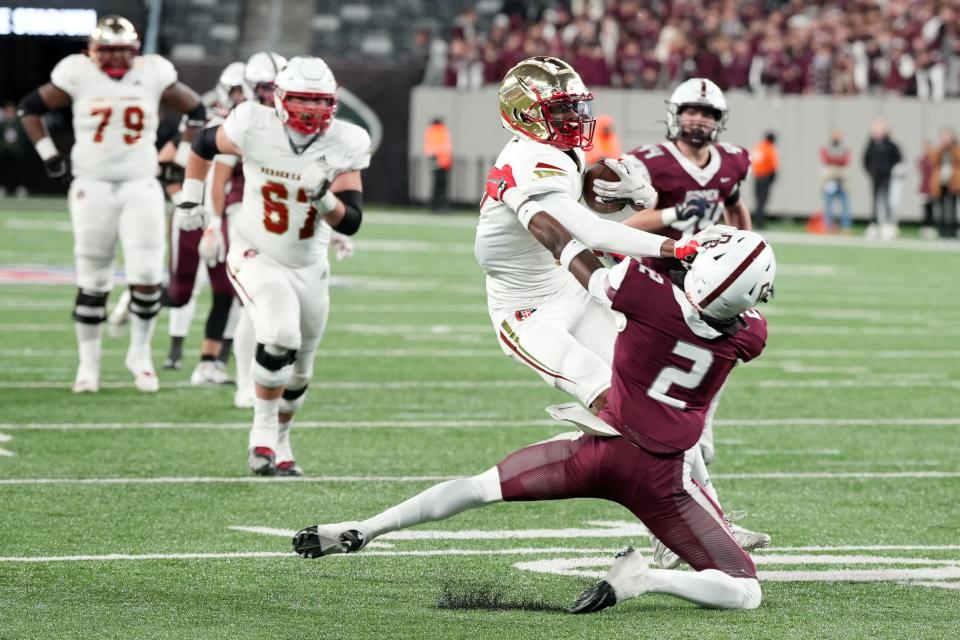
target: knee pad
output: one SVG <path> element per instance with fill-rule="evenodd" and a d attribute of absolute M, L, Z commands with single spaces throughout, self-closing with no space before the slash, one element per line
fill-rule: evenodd
<path fill-rule="evenodd" d="M 305 383 L 302 387 L 294 389 L 286 388 L 283 393 L 279 405 L 279 413 L 292 414 L 301 408 L 305 400 L 305 395 L 308 387 Z"/>
<path fill-rule="evenodd" d="M 162 305 L 161 299 L 162 295 L 162 290 L 158 286 L 150 294 L 139 291 L 131 285 L 130 289 L 131 297 L 129 305 L 130 312 L 145 320 L 149 320 L 155 317 L 161 309 Z"/>
<path fill-rule="evenodd" d="M 106 303 L 108 294 L 104 292 L 89 291 L 81 288 L 78 291 L 72 316 L 75 321 L 86 324 L 98 324 L 104 322 L 107 316 L 106 311 Z"/>
<path fill-rule="evenodd" d="M 233 298 L 232 294 L 214 294 L 212 306 L 208 315 L 205 331 L 205 338 L 212 340 L 222 340 L 224 336 L 224 332 L 230 312 L 232 306 Z"/>
<path fill-rule="evenodd" d="M 267 388 L 275 388 L 285 386 L 290 381 L 293 370 L 293 363 L 296 358 L 296 350 L 285 349 L 281 347 L 275 349 L 258 343 L 252 370 L 255 382 Z M 270 352 L 282 350 L 280 354 Z"/>

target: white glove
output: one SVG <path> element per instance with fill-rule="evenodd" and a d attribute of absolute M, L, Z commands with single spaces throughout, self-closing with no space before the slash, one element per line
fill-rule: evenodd
<path fill-rule="evenodd" d="M 175 225 L 180 229 L 184 231 L 192 231 L 200 229 L 204 227 L 206 220 L 206 213 L 203 207 L 199 203 L 193 202 L 180 202 L 174 210 L 173 219 Z"/>
<path fill-rule="evenodd" d="M 657 199 L 657 193 L 653 186 L 647 183 L 638 174 L 631 174 L 627 166 L 619 161 L 611 159 L 603 159 L 604 164 L 618 175 L 620 180 L 616 182 L 601 180 L 596 180 L 593 185 L 597 200 L 601 202 L 606 202 L 624 199 L 629 200 L 634 206 L 644 209 L 648 209 L 656 205 Z"/>
<path fill-rule="evenodd" d="M 213 215 L 203 233 L 198 246 L 198 254 L 204 261 L 208 267 L 214 267 L 225 260 L 226 248 L 225 238 L 222 232 L 222 217 Z"/>
<path fill-rule="evenodd" d="M 330 244 L 333 248 L 335 252 L 335 256 L 338 262 L 350 258 L 354 253 L 354 244 L 350 237 L 336 232 L 335 231 L 331 233 Z"/>
<path fill-rule="evenodd" d="M 323 196 L 329 186 L 324 168 L 316 163 L 310 163 L 300 172 L 300 185 L 305 191 L 311 200 L 316 200 Z"/>
<path fill-rule="evenodd" d="M 700 246 L 704 246 L 706 242 L 718 241 L 722 239 L 723 235 L 727 234 L 731 234 L 737 231 L 737 228 L 727 225 L 722 225 L 716 224 L 708 227 L 700 231 L 692 237 Z"/>

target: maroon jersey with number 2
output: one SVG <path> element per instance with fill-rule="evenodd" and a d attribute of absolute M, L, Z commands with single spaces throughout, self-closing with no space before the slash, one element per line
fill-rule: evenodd
<path fill-rule="evenodd" d="M 766 321 L 755 309 L 744 314 L 745 326 L 732 336 L 719 333 L 703 322 L 681 290 L 664 276 L 632 259 L 626 265 L 626 274 L 618 289 L 609 291 L 613 309 L 626 316 L 626 325 L 617 338 L 614 353 L 612 384 L 601 418 L 638 446 L 656 454 L 672 454 L 693 447 L 700 438 L 710 403 L 737 362 L 751 360 L 762 353 L 767 337 Z"/>

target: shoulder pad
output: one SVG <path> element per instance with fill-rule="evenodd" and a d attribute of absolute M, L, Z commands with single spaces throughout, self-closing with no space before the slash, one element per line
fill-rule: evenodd
<path fill-rule="evenodd" d="M 94 67 L 92 60 L 86 54 L 71 54 L 60 61 L 51 72 L 50 80 L 53 85 L 69 94 L 73 97 L 89 73 Z"/>
<path fill-rule="evenodd" d="M 368 132 L 362 127 L 346 121 L 335 119 L 326 135 L 335 135 L 335 147 L 327 156 L 327 160 L 341 171 L 345 172 L 365 169 L 369 166 L 372 152 L 372 143 Z"/>
<path fill-rule="evenodd" d="M 178 74 L 173 64 L 161 56 L 154 54 L 147 54 L 138 57 L 144 70 L 155 82 L 157 89 L 161 92 L 176 82 L 178 78 Z"/>

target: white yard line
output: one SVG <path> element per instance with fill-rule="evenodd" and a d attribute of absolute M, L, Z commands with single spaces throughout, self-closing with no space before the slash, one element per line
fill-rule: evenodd
<path fill-rule="evenodd" d="M 405 418 L 393 420 L 296 421 L 296 429 L 316 429 L 389 428 L 393 429 L 416 428 L 516 428 L 550 426 L 568 428 L 568 424 L 549 419 L 506 420 L 500 419 L 459 419 Z M 717 419 L 717 426 L 772 427 L 818 426 L 838 427 L 877 426 L 921 426 L 925 427 L 960 426 L 960 418 L 851 418 L 845 419 L 827 418 L 735 419 Z M 151 430 L 245 430 L 250 428 L 249 422 L 222 423 L 174 422 L 126 422 L 118 423 L 105 422 L 101 423 L 0 423 L 0 429 L 7 430 L 127 430 L 146 429 Z"/>
<path fill-rule="evenodd" d="M 318 476 L 290 478 L 239 476 L 207 477 L 152 477 L 82 478 L 36 478 L 0 479 L 0 486 L 73 485 L 155 485 L 178 484 L 263 484 L 286 483 L 397 483 L 438 482 L 453 479 L 460 476 L 446 475 L 392 476 L 379 475 L 375 476 Z M 719 480 L 850 480 L 872 479 L 879 480 L 960 478 L 960 471 L 944 471 L 863 472 L 773 472 L 723 473 L 712 474 L 712 478 Z"/>

